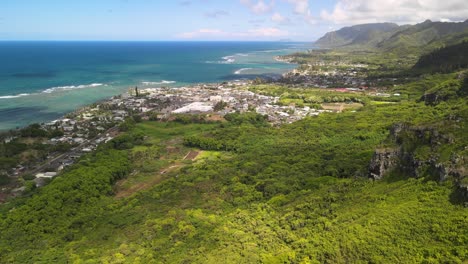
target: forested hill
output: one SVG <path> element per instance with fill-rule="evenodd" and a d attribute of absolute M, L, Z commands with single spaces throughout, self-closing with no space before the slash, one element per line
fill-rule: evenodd
<path fill-rule="evenodd" d="M 380 51 L 388 51 L 397 53 L 418 52 L 422 47 L 425 51 L 434 48 L 438 48 L 446 43 L 451 44 L 455 44 L 459 41 L 468 36 L 468 20 L 461 22 L 434 22 L 427 20 L 423 22 L 415 25 L 405 25 L 399 26 L 395 24 L 386 23 L 376 24 L 366 24 L 343 28 L 337 31 L 328 33 L 317 41 L 316 44 L 321 47 L 337 47 L 355 49 L 372 49 Z"/>
<path fill-rule="evenodd" d="M 438 49 L 428 54 L 422 56 L 413 68 L 413 69 L 417 71 L 430 72 L 439 72 L 443 73 L 452 72 L 456 70 L 468 67 L 468 41 L 463 41 L 462 43 Z"/>
<path fill-rule="evenodd" d="M 387 39 L 377 44 L 379 50 L 400 52 L 417 51 L 421 48 L 425 50 L 436 48 L 452 41 L 460 38 L 460 34 L 466 38 L 468 35 L 468 20 L 459 23 L 449 22 L 433 22 L 429 20 L 397 32 Z"/>

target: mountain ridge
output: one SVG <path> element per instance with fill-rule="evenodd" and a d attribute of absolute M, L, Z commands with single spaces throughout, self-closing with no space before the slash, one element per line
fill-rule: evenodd
<path fill-rule="evenodd" d="M 370 24 L 363 24 L 346 27 L 339 29 L 339 30 L 326 33 L 326 34 L 314 43 L 323 46 L 336 47 L 349 45 L 353 43 L 357 43 L 361 42 L 367 38 L 371 34 L 379 33 L 383 33 L 391 31 L 399 27 L 396 23 L 372 23 Z"/>
<path fill-rule="evenodd" d="M 427 20 L 423 22 L 413 25 L 399 25 L 392 23 L 376 23 L 355 25 L 348 27 L 344 27 L 336 31 L 328 32 L 314 43 L 318 46 L 324 48 L 366 49 L 372 49 L 401 53 L 410 52 L 421 47 L 425 48 L 420 51 L 428 51 L 439 47 L 447 42 L 451 44 L 457 44 L 462 41 L 466 37 L 468 37 L 468 20 L 461 22 L 435 22 Z"/>

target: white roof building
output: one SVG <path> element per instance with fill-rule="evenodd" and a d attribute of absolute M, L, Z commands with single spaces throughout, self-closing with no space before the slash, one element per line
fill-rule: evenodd
<path fill-rule="evenodd" d="M 174 113 L 179 113 L 198 112 L 208 112 L 213 110 L 213 106 L 210 104 L 209 104 L 202 102 L 195 102 L 175 110 L 171 112 Z"/>
<path fill-rule="evenodd" d="M 57 174 L 57 172 L 47 172 L 43 173 L 39 173 L 34 176 L 37 178 L 52 178 L 56 176 Z"/>

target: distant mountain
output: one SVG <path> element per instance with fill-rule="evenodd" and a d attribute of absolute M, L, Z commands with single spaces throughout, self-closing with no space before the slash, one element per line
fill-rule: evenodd
<path fill-rule="evenodd" d="M 314 43 L 319 46 L 328 47 L 336 47 L 349 45 L 354 44 L 364 44 L 381 37 L 387 33 L 392 32 L 400 27 L 396 24 L 392 23 L 376 23 L 372 24 L 367 24 L 357 25 L 349 27 L 345 27 L 339 30 L 327 33 L 321 38 Z"/>
<path fill-rule="evenodd" d="M 427 20 L 422 23 L 414 25 L 405 25 L 401 26 L 391 23 L 363 24 L 349 27 L 345 27 L 337 31 L 329 32 L 319 39 L 315 44 L 322 47 L 334 47 L 358 49 L 368 49 L 368 48 L 397 53 L 418 52 L 427 52 L 445 45 L 451 45 L 459 43 L 468 37 L 468 20 L 461 22 L 434 22 Z"/>

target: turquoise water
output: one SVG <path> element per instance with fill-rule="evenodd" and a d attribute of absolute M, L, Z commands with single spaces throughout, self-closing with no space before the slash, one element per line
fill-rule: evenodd
<path fill-rule="evenodd" d="M 242 42 L 0 42 L 0 57 L 3 61 L 0 65 L 0 130 L 12 129 L 36 122 L 44 122 L 55 119 L 79 107 L 126 91 L 131 87 L 149 88 L 165 86 L 177 87 L 204 82 L 217 82 L 240 79 L 250 79 L 260 75 L 276 76 L 294 68 L 294 65 L 274 61 L 274 56 L 287 54 L 309 48 L 306 43 Z"/>

